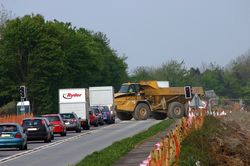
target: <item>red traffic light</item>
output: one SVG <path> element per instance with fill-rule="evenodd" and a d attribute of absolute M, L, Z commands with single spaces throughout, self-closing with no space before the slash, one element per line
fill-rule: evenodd
<path fill-rule="evenodd" d="M 191 86 L 185 86 L 184 88 L 185 98 L 187 99 L 191 99 L 192 97 L 192 91 Z"/>

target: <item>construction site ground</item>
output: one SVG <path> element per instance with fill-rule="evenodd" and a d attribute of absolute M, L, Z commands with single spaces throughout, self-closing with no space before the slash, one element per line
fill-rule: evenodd
<path fill-rule="evenodd" d="M 231 113 L 230 112 L 227 116 L 221 117 L 219 117 L 220 122 L 221 122 L 219 127 L 221 131 L 220 135 L 214 137 L 210 143 L 212 148 L 211 152 L 216 165 L 231 166 L 249 166 L 250 164 L 250 112 L 236 111 Z"/>

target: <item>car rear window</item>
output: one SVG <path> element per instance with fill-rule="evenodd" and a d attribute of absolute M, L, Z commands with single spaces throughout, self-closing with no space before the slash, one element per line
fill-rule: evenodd
<path fill-rule="evenodd" d="M 45 116 L 50 122 L 59 121 L 60 121 L 60 118 L 57 116 Z"/>
<path fill-rule="evenodd" d="M 74 119 L 75 118 L 73 114 L 61 114 L 62 118 L 65 119 Z"/>
<path fill-rule="evenodd" d="M 42 120 L 40 119 L 28 119 L 23 121 L 23 126 L 41 126 L 42 124 Z"/>
<path fill-rule="evenodd" d="M 16 132 L 17 131 L 17 127 L 14 125 L 0 125 L 0 132 Z"/>
<path fill-rule="evenodd" d="M 109 112 L 109 108 L 107 107 L 103 107 L 100 109 L 104 112 Z"/>

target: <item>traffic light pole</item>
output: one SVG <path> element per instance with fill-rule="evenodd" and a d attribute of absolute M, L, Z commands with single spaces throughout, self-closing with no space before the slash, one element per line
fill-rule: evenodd
<path fill-rule="evenodd" d="M 24 98 L 21 98 L 21 105 L 20 112 L 25 111 L 24 102 Z"/>

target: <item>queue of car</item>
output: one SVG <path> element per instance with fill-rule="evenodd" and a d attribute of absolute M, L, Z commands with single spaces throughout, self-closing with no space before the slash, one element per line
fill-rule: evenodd
<path fill-rule="evenodd" d="M 17 148 L 20 150 L 26 150 L 28 147 L 28 141 L 39 140 L 43 141 L 48 144 L 52 140 L 54 140 L 54 134 L 58 134 L 61 136 L 66 136 L 68 131 L 74 131 L 78 133 L 82 131 L 80 120 L 76 114 L 73 111 L 72 113 L 50 114 L 45 114 L 40 117 L 36 117 L 28 118 L 23 119 L 21 125 L 14 123 L 4 123 L 0 124 L 0 148 Z M 100 125 L 109 124 L 115 123 L 115 117 L 113 113 L 109 109 L 109 107 L 103 106 L 91 106 L 89 110 L 89 118 L 90 124 L 96 127 Z"/>
<path fill-rule="evenodd" d="M 90 124 L 95 126 L 97 127 L 99 125 L 103 125 L 104 123 L 109 124 L 115 123 L 115 114 L 110 110 L 108 106 L 91 106 L 90 109 L 89 114 Z"/>

